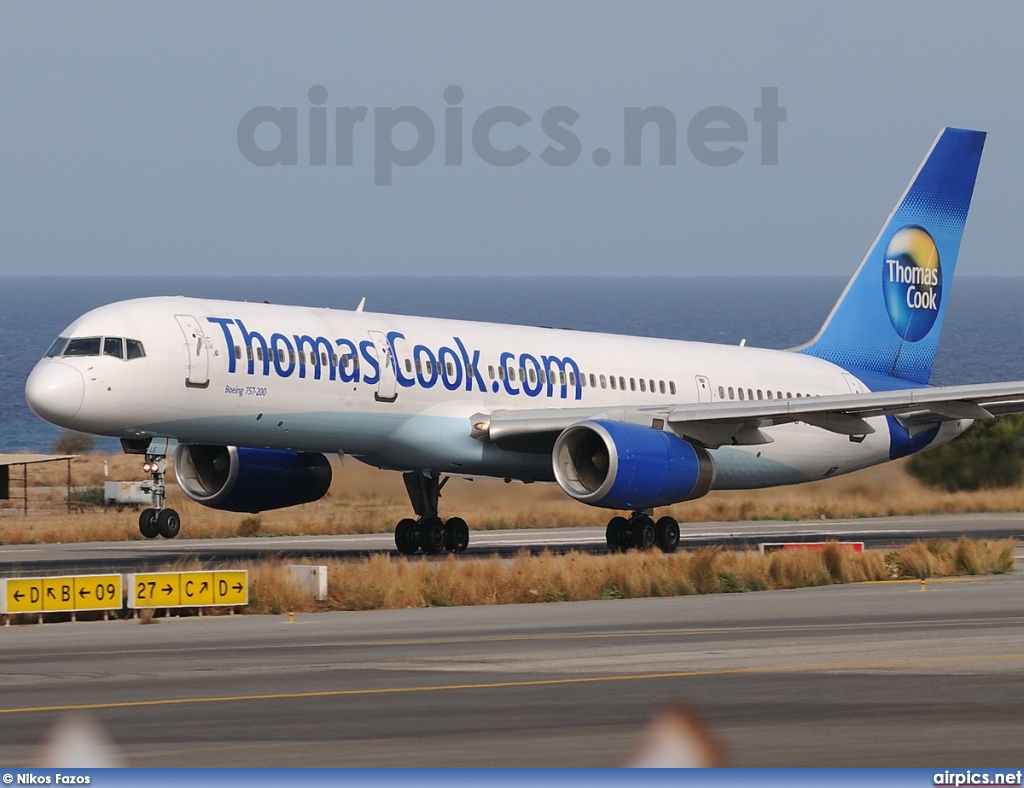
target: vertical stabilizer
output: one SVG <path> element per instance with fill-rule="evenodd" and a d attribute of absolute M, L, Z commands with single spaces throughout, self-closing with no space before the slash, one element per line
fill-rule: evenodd
<path fill-rule="evenodd" d="M 941 132 L 817 336 L 811 342 L 794 350 L 833 362 L 852 371 L 863 370 L 925 384 L 929 379 L 948 300 L 954 271 L 986 135 L 981 131 L 947 128 Z"/>

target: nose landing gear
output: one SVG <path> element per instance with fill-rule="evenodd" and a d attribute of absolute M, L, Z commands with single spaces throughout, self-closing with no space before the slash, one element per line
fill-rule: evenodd
<path fill-rule="evenodd" d="M 177 536 L 180 531 L 180 518 L 176 510 L 164 507 L 166 490 L 164 481 L 167 461 L 166 455 L 152 454 L 146 454 L 143 470 L 151 475 L 152 480 L 151 491 L 155 507 L 146 509 L 140 514 L 139 523 L 139 531 L 145 539 L 153 539 L 159 535 L 169 539 Z"/>

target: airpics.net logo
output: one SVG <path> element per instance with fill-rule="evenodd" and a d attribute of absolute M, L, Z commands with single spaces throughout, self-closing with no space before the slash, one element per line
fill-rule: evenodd
<path fill-rule="evenodd" d="M 461 167 L 471 156 L 492 167 L 515 167 L 534 157 L 549 166 L 560 168 L 589 162 L 600 169 L 619 162 L 629 167 L 656 160 L 660 166 L 676 166 L 678 143 L 682 137 L 691 156 L 704 166 L 721 167 L 733 165 L 749 152 L 755 155 L 751 138 L 759 142 L 761 166 L 779 164 L 779 127 L 786 119 L 786 108 L 779 105 L 778 87 L 761 87 L 759 104 L 741 111 L 725 106 L 707 106 L 688 117 L 680 118 L 665 106 L 623 107 L 621 130 L 599 139 L 588 132 L 579 112 L 566 105 L 528 111 L 508 104 L 481 109 L 464 105 L 465 93 L 459 85 L 450 85 L 442 91 L 443 105 L 425 109 L 413 106 L 328 106 L 329 92 L 322 84 L 308 89 L 309 107 L 254 106 L 241 117 L 237 129 L 237 146 L 245 160 L 258 167 L 289 166 L 308 165 L 350 167 L 361 159 L 372 159 L 375 186 L 391 186 L 396 167 L 413 167 L 442 156 L 446 167 Z"/>
<path fill-rule="evenodd" d="M 898 230 L 889 241 L 884 258 L 882 273 L 883 293 L 889 318 L 896 332 L 906 341 L 917 342 L 928 334 L 936 320 L 941 302 L 942 281 L 939 257 L 936 245 L 929 233 L 919 226 L 909 225 Z"/>

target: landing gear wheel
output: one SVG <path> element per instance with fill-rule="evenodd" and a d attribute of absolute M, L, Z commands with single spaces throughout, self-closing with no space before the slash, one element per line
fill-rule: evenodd
<path fill-rule="evenodd" d="M 140 513 L 139 522 L 139 529 L 142 536 L 147 539 L 154 539 L 160 534 L 157 525 L 157 520 L 158 510 L 151 508 L 147 508 Z"/>
<path fill-rule="evenodd" d="M 619 552 L 625 552 L 629 546 L 629 535 L 630 525 L 628 520 L 620 516 L 612 518 L 609 522 L 606 529 L 606 541 L 609 551 L 614 553 Z"/>
<path fill-rule="evenodd" d="M 419 525 L 419 540 L 420 546 L 425 553 L 433 555 L 439 554 L 445 547 L 446 537 L 445 528 L 443 522 L 437 517 L 423 518 Z"/>
<path fill-rule="evenodd" d="M 659 548 L 665 553 L 670 553 L 675 552 L 679 544 L 680 538 L 680 531 L 678 522 L 672 517 L 666 516 L 659 519 L 656 524 L 657 543 Z"/>
<path fill-rule="evenodd" d="M 172 509 L 166 508 L 159 511 L 156 518 L 156 526 L 159 534 L 165 538 L 170 539 L 178 535 L 180 528 L 180 518 L 177 512 Z"/>
<path fill-rule="evenodd" d="M 462 553 L 467 548 L 469 541 L 469 531 L 468 526 L 462 518 L 455 517 L 448 520 L 445 524 L 445 548 L 450 552 L 456 554 Z"/>
<path fill-rule="evenodd" d="M 404 555 L 413 555 L 418 551 L 419 547 L 417 539 L 417 524 L 415 520 L 407 518 L 400 521 L 397 525 L 395 531 L 395 540 L 396 546 L 399 552 Z"/>
<path fill-rule="evenodd" d="M 656 538 L 656 527 L 654 522 L 649 516 L 641 515 L 632 519 L 630 526 L 630 540 L 635 547 L 642 550 L 648 550 L 655 544 Z"/>

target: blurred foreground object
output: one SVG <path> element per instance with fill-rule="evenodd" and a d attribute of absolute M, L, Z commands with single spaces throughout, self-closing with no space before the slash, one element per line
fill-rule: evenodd
<path fill-rule="evenodd" d="M 641 734 L 641 742 L 630 754 L 623 765 L 627 767 L 644 768 L 700 768 L 721 767 L 725 765 L 721 748 L 706 725 L 688 710 L 682 707 L 670 707 L 657 714 Z"/>
<path fill-rule="evenodd" d="M 60 717 L 42 744 L 37 757 L 37 766 L 48 768 L 108 768 L 124 766 L 113 744 L 100 725 L 90 716 L 80 713 L 73 713 Z"/>

